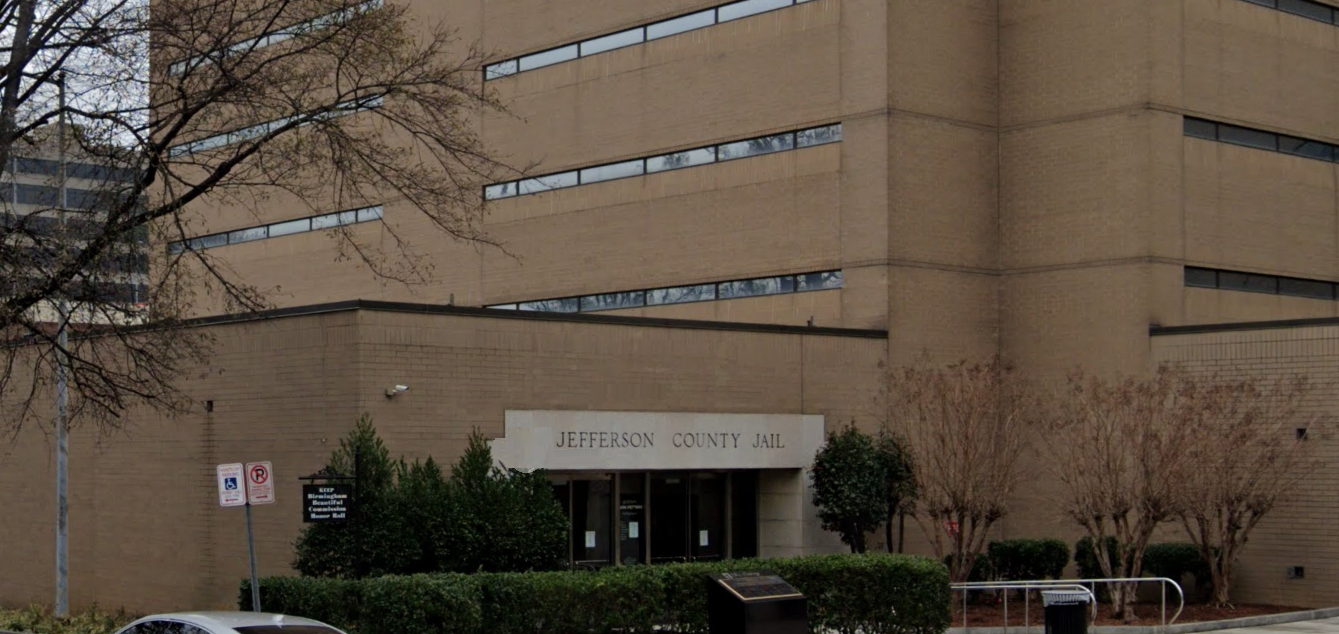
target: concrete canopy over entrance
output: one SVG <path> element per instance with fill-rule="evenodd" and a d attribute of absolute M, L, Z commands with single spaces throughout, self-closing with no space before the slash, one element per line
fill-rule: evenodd
<path fill-rule="evenodd" d="M 824 440 L 824 415 L 530 410 L 506 410 L 504 436 L 491 442 L 494 458 L 503 467 L 525 470 L 543 469 L 554 472 L 635 471 L 759 470 L 758 495 L 758 540 L 760 556 L 790 556 L 812 551 L 805 542 L 831 541 L 811 519 L 807 471 Z"/>

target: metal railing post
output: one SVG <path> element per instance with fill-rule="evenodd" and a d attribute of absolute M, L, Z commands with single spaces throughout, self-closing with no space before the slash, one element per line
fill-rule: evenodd
<path fill-rule="evenodd" d="M 1142 578 L 1085 579 L 1065 580 L 1048 580 L 1005 582 L 967 582 L 951 584 L 951 590 L 963 592 L 963 628 L 970 631 L 967 614 L 968 594 L 972 591 L 995 590 L 1004 592 L 1004 628 L 1006 632 L 1010 629 L 1008 614 L 1008 590 L 1023 590 L 1025 599 L 1025 613 L 1024 622 L 1025 632 L 1030 626 L 1030 590 L 1061 590 L 1078 591 L 1088 595 L 1092 607 L 1090 623 L 1095 623 L 1098 615 L 1096 592 L 1097 585 L 1118 583 L 1133 584 L 1153 582 L 1159 583 L 1161 596 L 1160 603 L 1162 627 L 1173 624 L 1183 611 L 1185 604 L 1184 591 L 1176 581 L 1165 577 L 1147 577 Z M 1169 620 L 1166 614 L 1167 585 L 1172 586 L 1178 593 L 1179 607 Z"/>

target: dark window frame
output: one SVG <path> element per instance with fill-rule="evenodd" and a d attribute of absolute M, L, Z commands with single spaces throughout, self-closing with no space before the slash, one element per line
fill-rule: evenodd
<path fill-rule="evenodd" d="M 1339 162 L 1339 146 L 1329 142 L 1286 134 L 1282 134 L 1233 124 L 1222 123 L 1191 116 L 1183 116 L 1183 135 L 1187 137 L 1218 142 L 1247 148 L 1273 152 L 1306 159 L 1328 162 Z M 1250 143 L 1241 138 L 1233 139 L 1226 138 L 1225 132 L 1258 135 L 1272 140 L 1272 146 L 1264 147 L 1260 144 Z M 1285 150 L 1285 143 L 1294 146 Z M 1208 133 L 1211 127 L 1213 131 L 1212 137 Z M 1309 147 L 1311 152 L 1302 152 Z"/>
<path fill-rule="evenodd" d="M 1332 301 L 1339 299 L 1339 283 L 1331 281 L 1221 269 L 1186 266 L 1183 273 L 1183 283 L 1185 287 L 1243 292 Z M 1207 274 L 1213 274 L 1213 284 L 1205 282 L 1192 282 L 1192 276 L 1203 276 Z M 1269 281 L 1273 289 L 1249 288 L 1252 281 L 1256 282 Z M 1244 276 L 1241 284 L 1232 284 L 1231 276 Z M 1328 293 L 1322 292 L 1321 288 L 1328 288 Z"/>
<path fill-rule="evenodd" d="M 819 271 L 759 277 L 744 278 L 704 283 L 619 291 L 534 300 L 525 300 L 484 306 L 488 308 L 502 310 L 530 310 L 534 312 L 587 313 L 646 307 L 665 306 L 712 301 L 718 301 L 844 289 L 844 269 L 830 269 Z M 745 282 L 753 282 L 773 279 L 790 281 L 790 290 L 782 290 L 770 293 L 726 296 L 722 296 L 722 288 L 727 285 Z M 683 288 L 698 288 L 701 287 L 712 287 L 713 297 L 671 302 L 650 303 L 649 299 L 652 293 Z M 641 293 L 642 303 L 634 306 L 601 308 L 588 310 L 584 308 L 586 299 L 611 295 Z M 543 302 L 570 301 L 575 300 L 578 309 L 574 311 L 537 311 L 521 308 L 521 304 L 535 304 Z M 827 287 L 800 289 L 800 278 L 814 275 L 835 275 L 836 285 Z"/>
<path fill-rule="evenodd" d="M 517 198 L 600 183 L 643 177 L 661 173 L 800 150 L 843 142 L 842 122 L 838 121 L 826 124 L 695 147 L 648 155 L 642 157 L 595 164 L 518 179 L 486 184 L 481 189 L 484 202 Z M 720 147 L 731 145 L 756 142 L 778 138 L 790 138 L 790 147 L 746 155 L 721 158 Z M 603 178 L 588 182 L 582 176 L 583 172 L 611 166 L 627 164 L 641 162 L 641 172 L 610 178 Z M 711 160 L 654 170 L 651 169 L 651 161 L 667 157 L 709 151 L 712 156 Z M 522 191 L 521 183 L 569 176 L 575 179 L 571 184 L 548 187 L 534 191 Z M 830 138 L 803 146 L 798 145 L 799 135 L 809 131 L 832 129 L 835 133 Z M 490 195 L 490 190 L 501 191 L 496 195 Z"/>

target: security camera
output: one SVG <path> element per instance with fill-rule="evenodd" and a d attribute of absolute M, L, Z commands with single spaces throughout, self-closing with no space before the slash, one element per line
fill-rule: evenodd
<path fill-rule="evenodd" d="M 388 399 L 392 398 L 398 394 L 409 390 L 409 386 L 398 384 L 391 387 L 386 388 L 385 395 Z"/>
<path fill-rule="evenodd" d="M 405 385 L 401 385 L 397 384 L 394 388 L 396 392 L 404 392 L 410 390 L 409 386 Z"/>

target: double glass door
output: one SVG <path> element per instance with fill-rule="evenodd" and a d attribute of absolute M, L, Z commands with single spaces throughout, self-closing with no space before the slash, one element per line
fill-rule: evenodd
<path fill-rule="evenodd" d="M 609 473 L 554 475 L 554 492 L 570 519 L 570 561 L 577 567 L 596 567 L 614 564 L 663 563 L 748 557 L 757 556 L 757 472 L 718 472 L 706 471 Z"/>
<path fill-rule="evenodd" d="M 654 473 L 650 476 L 651 521 L 651 563 L 724 559 L 726 551 L 726 475 L 722 473 L 704 472 Z"/>

